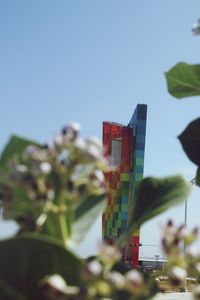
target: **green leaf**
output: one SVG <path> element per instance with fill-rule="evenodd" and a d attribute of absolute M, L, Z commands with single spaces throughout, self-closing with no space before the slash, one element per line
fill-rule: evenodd
<path fill-rule="evenodd" d="M 51 211 L 47 213 L 47 218 L 42 229 L 41 233 L 52 237 L 58 240 L 64 244 L 65 245 L 67 245 L 68 242 L 70 237 L 71 232 L 70 232 L 72 220 L 73 218 L 73 213 L 70 211 L 65 212 L 65 213 Z"/>
<path fill-rule="evenodd" d="M 17 292 L 15 289 L 11 288 L 8 284 L 1 280 L 0 281 L 0 299 L 7 300 L 28 300 L 22 295 L 20 294 L 22 293 Z"/>
<path fill-rule="evenodd" d="M 65 279 L 68 284 L 76 285 L 80 284 L 80 272 L 82 264 L 80 260 L 75 256 L 63 247 L 60 243 L 56 242 L 51 239 L 41 235 L 31 234 L 27 234 L 0 242 L 0 277 L 6 284 L 19 293 L 21 293 L 29 300 L 41 299 L 38 296 L 40 292 L 38 288 L 38 284 L 41 279 L 47 275 L 59 274 Z"/>
<path fill-rule="evenodd" d="M 167 81 L 168 90 L 170 94 L 177 98 L 181 98 L 200 95 L 200 65 L 192 65 L 182 62 L 181 62 L 177 64 L 167 72 L 165 74 Z"/>
<path fill-rule="evenodd" d="M 40 207 L 40 213 L 42 210 L 42 206 L 43 204 L 31 201 L 30 200 L 24 187 L 19 184 L 18 186 L 16 185 L 11 185 L 12 191 L 12 200 L 8 201 L 3 201 L 3 219 L 7 220 L 11 219 L 15 219 L 15 221 L 18 217 L 30 214 L 30 215 L 34 215 L 34 211 L 36 211 L 36 206 Z"/>
<path fill-rule="evenodd" d="M 200 187 L 200 168 L 198 168 L 196 174 L 195 180 L 195 184 Z"/>
<path fill-rule="evenodd" d="M 120 244 L 125 242 L 128 236 L 129 236 L 138 228 L 145 222 L 149 220 L 159 214 L 165 211 L 172 206 L 186 200 L 189 194 L 190 189 L 190 185 L 180 176 L 173 176 L 171 177 L 167 177 L 162 179 L 158 178 L 151 177 L 144 179 L 141 183 L 139 187 L 138 194 L 135 205 L 130 218 L 128 227 L 126 231 L 120 238 Z"/>
<path fill-rule="evenodd" d="M 190 123 L 186 128 L 178 137 L 185 152 L 191 161 L 197 165 L 198 166 L 200 166 L 200 118 L 198 118 Z"/>
<path fill-rule="evenodd" d="M 33 145 L 40 146 L 39 144 L 34 141 L 32 141 L 16 135 L 12 135 L 10 139 L 6 145 L 1 155 L 0 160 L 0 168 L 5 167 L 8 160 L 14 156 L 14 155 L 22 153 L 26 148 L 29 145 Z"/>
<path fill-rule="evenodd" d="M 72 240 L 76 242 L 80 242 L 94 223 L 101 212 L 102 212 L 104 204 L 105 196 L 104 194 L 96 196 L 92 196 L 80 202 L 75 211 L 74 221 L 72 227 Z"/>

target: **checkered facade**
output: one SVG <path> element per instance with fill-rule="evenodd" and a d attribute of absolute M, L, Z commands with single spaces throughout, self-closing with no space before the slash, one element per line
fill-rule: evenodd
<path fill-rule="evenodd" d="M 103 144 L 106 152 L 106 156 L 111 157 L 112 164 L 116 167 L 114 171 L 106 175 L 106 180 L 109 186 L 109 195 L 106 207 L 103 213 L 102 220 L 103 238 L 106 240 L 116 240 L 122 233 L 126 229 L 129 218 L 129 214 L 134 208 L 134 203 L 138 188 L 139 183 L 143 177 L 144 157 L 145 144 L 146 124 L 147 106 L 142 104 L 138 104 L 128 125 L 126 126 L 120 124 L 109 122 L 103 122 Z M 139 243 L 139 231 L 132 236 L 131 240 L 127 242 L 125 253 L 125 258 L 130 261 L 131 261 L 134 267 L 138 265 Z M 130 247 L 130 244 L 135 245 Z"/>

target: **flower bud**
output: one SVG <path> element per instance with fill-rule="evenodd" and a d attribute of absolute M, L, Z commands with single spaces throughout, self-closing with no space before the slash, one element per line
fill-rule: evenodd
<path fill-rule="evenodd" d="M 186 278 L 187 274 L 186 270 L 178 266 L 175 266 L 170 270 L 169 275 L 170 280 L 173 285 L 177 286 L 181 285 L 181 284 Z"/>

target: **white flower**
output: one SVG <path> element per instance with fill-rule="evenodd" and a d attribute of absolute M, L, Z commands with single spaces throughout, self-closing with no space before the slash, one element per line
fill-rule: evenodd
<path fill-rule="evenodd" d="M 142 285 L 143 283 L 143 279 L 139 272 L 135 270 L 133 270 L 129 271 L 126 275 L 126 278 L 130 284 L 136 287 L 138 287 Z"/>
<path fill-rule="evenodd" d="M 121 289 L 125 286 L 125 278 L 121 273 L 114 271 L 108 274 L 108 279 L 116 288 Z"/>
<path fill-rule="evenodd" d="M 99 138 L 97 137 L 90 137 L 92 138 L 88 138 L 87 141 L 89 144 L 93 144 L 94 145 L 98 148 L 103 151 L 102 144 Z"/>
<path fill-rule="evenodd" d="M 57 146 L 62 145 L 63 141 L 63 139 L 62 135 L 57 135 L 54 139 L 54 141 L 55 145 L 59 145 Z"/>
<path fill-rule="evenodd" d="M 192 30 L 193 34 L 195 35 L 199 35 L 200 33 L 200 18 L 197 22 L 197 23 L 194 24 Z"/>
<path fill-rule="evenodd" d="M 81 125 L 77 122 L 72 122 L 68 123 L 68 126 L 66 127 L 70 127 L 68 128 L 76 132 L 79 132 L 81 128 Z"/>
<path fill-rule="evenodd" d="M 29 145 L 26 149 L 26 151 L 28 155 L 31 155 L 36 154 L 34 153 L 38 150 L 36 146 L 32 145 Z"/>
<path fill-rule="evenodd" d="M 16 171 L 22 173 L 28 172 L 27 171 L 27 167 L 24 165 L 17 165 L 16 167 Z"/>
<path fill-rule="evenodd" d="M 190 257 L 196 258 L 200 257 L 200 253 L 197 248 L 197 246 L 196 248 L 193 244 L 193 246 L 187 247 L 186 251 L 187 255 L 192 256 Z"/>
<path fill-rule="evenodd" d="M 87 264 L 87 267 L 88 269 L 92 274 L 97 276 L 98 274 L 99 276 L 102 271 L 102 265 L 97 261 L 91 261 L 91 262 Z"/>
<path fill-rule="evenodd" d="M 89 143 L 87 146 L 87 151 L 88 155 L 95 159 L 99 160 L 100 158 L 101 160 L 102 155 L 101 151 L 99 149 L 96 145 L 92 144 Z"/>
<path fill-rule="evenodd" d="M 95 178 L 94 179 L 101 183 L 105 182 L 104 181 L 104 176 L 102 171 L 100 170 L 95 170 L 93 174 L 91 175 Z"/>
<path fill-rule="evenodd" d="M 68 286 L 65 281 L 60 275 L 56 274 L 54 275 L 48 276 L 44 278 L 41 282 L 41 286 L 42 285 L 44 284 L 49 286 L 46 286 L 50 288 L 48 289 L 50 290 L 46 289 L 47 294 L 48 294 L 52 295 L 50 294 L 54 291 L 58 291 L 64 294 L 65 295 L 75 295 L 79 292 L 79 288 L 74 286 Z"/>
<path fill-rule="evenodd" d="M 177 280 L 181 282 L 182 281 L 186 278 L 187 274 L 186 270 L 178 266 L 175 266 L 170 270 L 169 275 L 172 280 Z"/>
<path fill-rule="evenodd" d="M 77 148 L 83 151 L 86 151 L 87 147 L 85 140 L 79 137 L 75 140 L 74 144 Z"/>
<path fill-rule="evenodd" d="M 106 244 L 101 245 L 99 255 L 99 256 L 102 262 L 107 263 L 113 263 L 119 261 L 121 257 L 121 253 L 119 249 L 115 246 L 110 245 Z"/>
<path fill-rule="evenodd" d="M 47 174 L 50 173 L 51 169 L 52 169 L 50 163 L 48 162 L 44 162 L 40 163 L 40 169 L 43 173 Z"/>

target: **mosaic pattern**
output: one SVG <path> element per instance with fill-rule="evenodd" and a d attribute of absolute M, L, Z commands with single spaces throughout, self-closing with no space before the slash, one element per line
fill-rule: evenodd
<path fill-rule="evenodd" d="M 134 201 L 137 191 L 139 183 L 143 176 L 144 156 L 145 145 L 146 123 L 147 106 L 145 105 L 138 104 L 132 117 L 128 125 L 126 126 L 120 124 L 109 122 L 103 122 L 103 144 L 106 150 L 106 156 L 110 157 L 112 164 L 116 167 L 116 171 L 106 175 L 106 180 L 109 186 L 110 193 L 105 210 L 103 213 L 102 221 L 103 237 L 106 240 L 116 240 L 126 228 L 127 226 L 130 211 L 134 208 Z M 137 266 L 138 262 L 139 244 L 139 230 L 127 243 L 125 251 L 125 259 L 126 259 L 132 262 L 133 266 Z"/>

